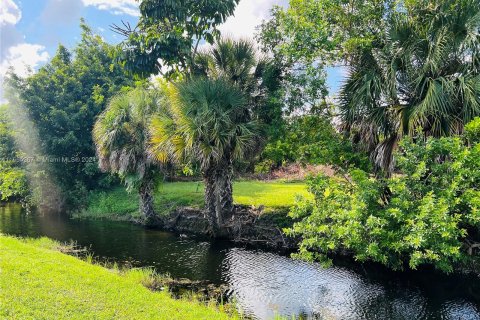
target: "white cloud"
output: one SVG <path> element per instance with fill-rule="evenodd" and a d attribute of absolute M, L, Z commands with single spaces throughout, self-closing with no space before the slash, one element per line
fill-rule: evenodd
<path fill-rule="evenodd" d="M 124 14 L 134 16 L 138 16 L 140 15 L 138 7 L 139 3 L 135 0 L 82 0 L 85 6 L 94 6 L 101 10 L 111 11 L 113 14 L 120 15 Z"/>
<path fill-rule="evenodd" d="M 270 10 L 273 5 L 281 5 L 285 7 L 289 4 L 287 0 L 266 0 L 262 1 L 254 0 L 241 0 L 236 9 L 233 16 L 229 17 L 225 23 L 219 27 L 219 28 L 224 35 L 229 35 L 235 37 L 253 37 L 256 31 L 256 27 L 261 24 L 262 20 L 268 19 L 270 16 Z"/>
<path fill-rule="evenodd" d="M 15 73 L 23 77 L 29 75 L 34 68 L 38 67 L 40 63 L 48 61 L 49 55 L 45 50 L 44 46 L 37 44 L 33 44 L 24 42 L 24 37 L 16 30 L 15 25 L 21 20 L 21 11 L 17 5 L 11 0 L 2 0 L 0 10 L 0 48 L 1 46 L 0 55 L 0 102 L 3 102 L 3 85 L 4 76 L 11 67 Z"/>
<path fill-rule="evenodd" d="M 6 59 L 1 62 L 0 67 L 0 74 L 4 75 L 11 66 L 14 69 L 15 73 L 23 77 L 28 76 L 32 71 L 32 69 L 37 67 L 41 63 L 48 61 L 50 55 L 45 50 L 44 46 L 36 44 L 24 43 L 17 45 L 9 48 L 7 54 Z"/>
<path fill-rule="evenodd" d="M 12 1 L 14 0 L 2 0 L 2 1 L 0 5 L 0 25 L 12 24 L 16 24 L 21 18 L 21 12 L 17 5 Z"/>

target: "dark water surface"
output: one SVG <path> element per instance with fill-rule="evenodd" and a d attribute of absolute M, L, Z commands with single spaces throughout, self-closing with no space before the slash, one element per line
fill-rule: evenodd
<path fill-rule="evenodd" d="M 45 236 L 61 241 L 75 240 L 79 245 L 90 248 L 94 255 L 121 263 L 126 262 L 135 266 L 153 266 L 161 273 L 168 273 L 174 277 L 182 277 L 197 280 L 209 280 L 216 283 L 229 283 L 237 302 L 244 312 L 258 319 L 269 319 L 277 315 L 289 316 L 294 315 L 298 318 L 321 319 L 480 319 L 480 276 L 446 275 L 430 272 L 395 273 L 376 266 L 364 266 L 339 262 L 333 267 L 324 269 L 317 265 L 295 261 L 277 254 L 233 246 L 227 242 L 211 242 L 180 238 L 171 233 L 145 229 L 128 223 L 105 221 L 92 221 L 72 220 L 63 215 L 25 214 L 19 206 L 8 205 L 0 208 L 0 232 L 5 234 L 34 237 Z"/>

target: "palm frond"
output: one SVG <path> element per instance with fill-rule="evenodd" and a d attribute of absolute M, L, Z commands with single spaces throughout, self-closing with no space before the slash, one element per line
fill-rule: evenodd
<path fill-rule="evenodd" d="M 456 1 L 447 0 L 443 1 L 413 2 L 407 4 L 404 9 L 392 15 L 386 35 L 379 45 L 362 53 L 354 63 L 340 94 L 340 115 L 344 126 L 361 139 L 366 148 L 373 151 L 372 158 L 390 171 L 392 160 L 392 149 L 396 144 L 393 140 L 407 134 L 412 135 L 422 132 L 424 136 L 443 136 L 462 132 L 463 125 L 479 115 L 480 57 L 480 2 L 473 0 Z M 370 148 L 376 140 L 376 148 Z"/>

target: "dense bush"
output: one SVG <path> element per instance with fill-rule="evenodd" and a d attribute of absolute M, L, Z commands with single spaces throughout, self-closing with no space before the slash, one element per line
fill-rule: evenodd
<path fill-rule="evenodd" d="M 467 138 L 467 141 L 471 144 L 479 143 L 480 141 L 480 117 L 477 117 L 465 126 L 465 134 Z"/>
<path fill-rule="evenodd" d="M 0 161 L 0 201 L 19 200 L 25 200 L 28 196 L 30 194 L 27 177 L 24 170 L 22 168 L 18 167 L 12 162 L 4 161 Z"/>
<path fill-rule="evenodd" d="M 285 127 L 282 135 L 278 138 L 268 143 L 262 155 L 262 160 L 257 166 L 258 170 L 263 171 L 267 170 L 271 167 L 277 167 L 283 164 L 297 162 L 305 164 L 327 164 L 342 167 L 347 167 L 352 164 L 366 169 L 368 166 L 368 158 L 364 155 L 355 151 L 350 142 L 342 137 L 334 128 L 328 118 L 314 115 L 300 116 L 289 119 Z"/>
<path fill-rule="evenodd" d="M 457 265 L 465 265 L 479 259 L 479 253 L 473 244 L 479 240 L 480 214 L 480 144 L 469 147 L 458 137 L 436 139 L 432 138 L 424 142 L 415 143 L 411 140 L 403 140 L 400 144 L 400 150 L 397 154 L 397 167 L 400 173 L 389 179 L 375 179 L 363 171 L 357 169 L 350 171 L 349 175 L 344 177 L 329 178 L 321 176 L 311 178 L 309 182 L 310 190 L 315 195 L 315 201 L 300 200 L 292 210 L 291 217 L 301 220 L 287 233 L 302 236 L 302 241 L 297 256 L 309 260 L 314 259 L 328 261 L 327 254 L 343 251 L 351 252 L 357 260 L 363 261 L 370 260 L 384 264 L 394 269 L 402 269 L 407 265 L 413 269 L 423 264 L 431 264 L 444 271 L 449 272 Z"/>
<path fill-rule="evenodd" d="M 14 133 L 6 111 L 6 106 L 1 106 L 0 109 L 0 201 L 19 200 L 26 198 L 30 194 L 26 174 L 18 158 L 18 151 L 15 144 Z"/>

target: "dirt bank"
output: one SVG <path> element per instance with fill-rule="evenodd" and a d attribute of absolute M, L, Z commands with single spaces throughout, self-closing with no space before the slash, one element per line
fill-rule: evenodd
<path fill-rule="evenodd" d="M 225 238 L 234 242 L 259 247 L 265 247 L 278 250 L 288 250 L 296 248 L 298 241 L 285 235 L 281 229 L 289 227 L 293 224 L 293 220 L 287 216 L 288 209 L 279 209 L 274 212 L 265 212 L 263 208 L 257 208 L 236 205 L 230 216 L 225 219 Z M 166 217 L 160 218 L 155 227 L 165 230 L 171 231 L 181 235 L 195 235 L 205 237 L 210 237 L 209 225 L 204 212 L 200 209 L 185 207 L 181 207 L 176 209 Z"/>

